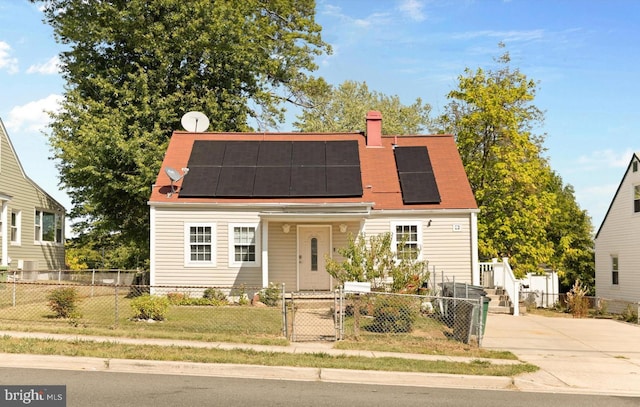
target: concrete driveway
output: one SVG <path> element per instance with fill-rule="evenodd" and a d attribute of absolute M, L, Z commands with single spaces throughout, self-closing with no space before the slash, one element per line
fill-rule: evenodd
<path fill-rule="evenodd" d="M 542 369 L 538 372 L 521 376 L 514 380 L 514 386 L 522 390 L 560 392 L 574 391 L 580 393 L 631 395 L 640 396 L 640 325 L 630 324 L 612 320 L 598 319 L 582 319 L 545 317 L 529 314 L 516 317 L 509 315 L 489 314 L 482 348 L 512 351 L 519 359 L 537 365 Z"/>

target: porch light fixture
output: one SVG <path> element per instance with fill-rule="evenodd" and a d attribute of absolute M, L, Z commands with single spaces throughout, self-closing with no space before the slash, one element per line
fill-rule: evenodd
<path fill-rule="evenodd" d="M 345 224 L 340 224 L 339 227 L 339 229 L 341 233 L 345 233 L 347 230 L 347 225 Z"/>
<path fill-rule="evenodd" d="M 290 231 L 290 225 L 288 224 L 283 224 L 282 227 L 282 231 L 285 233 L 289 233 Z"/>

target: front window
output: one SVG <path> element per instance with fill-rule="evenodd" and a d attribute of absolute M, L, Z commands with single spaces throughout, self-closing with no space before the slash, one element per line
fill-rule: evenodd
<path fill-rule="evenodd" d="M 640 211 L 640 185 L 636 185 L 635 187 L 634 185 L 634 213 L 639 213 Z"/>
<path fill-rule="evenodd" d="M 619 283 L 619 261 L 618 256 L 612 256 L 612 285 L 618 285 Z"/>
<path fill-rule="evenodd" d="M 187 224 L 185 227 L 185 264 L 193 266 L 207 266 L 215 264 L 215 224 Z"/>
<path fill-rule="evenodd" d="M 62 231 L 63 227 L 62 222 L 62 216 L 59 214 L 37 210 L 35 211 L 34 236 L 35 242 L 45 242 L 62 243 Z"/>
<path fill-rule="evenodd" d="M 394 246 L 396 249 L 396 255 L 398 259 L 408 259 L 413 260 L 418 259 L 420 243 L 419 228 L 418 224 L 412 224 L 409 223 L 405 224 L 396 224 L 394 230 Z"/>
<path fill-rule="evenodd" d="M 230 251 L 229 255 L 230 259 L 230 264 L 238 266 L 245 265 L 250 265 L 254 266 L 259 264 L 258 228 L 256 224 L 230 224 L 229 229 Z"/>

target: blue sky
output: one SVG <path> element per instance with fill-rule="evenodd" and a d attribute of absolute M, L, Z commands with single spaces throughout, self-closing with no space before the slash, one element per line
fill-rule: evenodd
<path fill-rule="evenodd" d="M 457 86 L 457 78 L 466 68 L 494 68 L 493 58 L 501 54 L 497 44 L 504 41 L 512 59 L 512 65 L 540 84 L 534 104 L 545 112 L 546 120 L 538 132 L 546 134 L 545 144 L 552 167 L 575 189 L 578 202 L 593 218 L 594 228 L 598 228 L 634 151 L 640 151 L 640 138 L 637 134 L 640 124 L 640 82 L 638 75 L 640 63 L 640 1 L 621 0 L 318 0 L 316 19 L 323 28 L 323 38 L 333 46 L 334 54 L 318 58 L 319 69 L 316 74 L 337 85 L 347 80 L 364 81 L 373 90 L 400 97 L 403 103 L 410 104 L 418 97 L 432 106 L 434 115 L 439 114 L 447 103 L 446 94 Z M 48 119 L 43 110 L 54 110 L 63 90 L 64 83 L 56 68 L 56 55 L 63 48 L 54 42 L 51 28 L 42 23 L 42 15 L 36 6 L 25 0 L 0 0 L 0 114 L 27 175 L 70 209 L 70 199 L 58 187 L 57 172 L 43 130 Z M 291 123 L 286 123 L 280 130 L 291 130 Z"/>

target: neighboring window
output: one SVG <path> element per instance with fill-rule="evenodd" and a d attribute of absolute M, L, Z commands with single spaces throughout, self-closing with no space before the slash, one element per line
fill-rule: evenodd
<path fill-rule="evenodd" d="M 21 212 L 11 212 L 10 235 L 10 241 L 15 244 L 20 243 L 20 236 Z"/>
<path fill-rule="evenodd" d="M 636 185 L 635 187 L 634 185 L 634 213 L 639 213 L 640 211 L 640 185 Z"/>
<path fill-rule="evenodd" d="M 311 253 L 310 252 L 311 266 L 311 271 L 318 271 L 318 239 L 314 237 L 314 238 L 311 239 L 310 245 L 310 249 Z"/>
<path fill-rule="evenodd" d="M 416 223 L 411 223 L 401 224 L 399 223 L 394 226 L 393 244 L 396 249 L 396 255 L 398 259 L 417 259 L 419 256 L 420 240 L 419 225 Z"/>
<path fill-rule="evenodd" d="M 185 264 L 193 266 L 210 266 L 215 264 L 215 224 L 185 224 Z"/>
<path fill-rule="evenodd" d="M 47 242 L 62 243 L 62 215 L 49 212 L 36 210 L 35 215 L 34 232 L 35 230 L 34 239 L 38 242 Z"/>
<path fill-rule="evenodd" d="M 618 256 L 612 256 L 612 284 L 614 285 L 618 285 L 619 283 L 619 261 Z"/>
<path fill-rule="evenodd" d="M 634 161 L 632 165 L 633 171 L 633 172 L 637 172 L 638 170 L 638 162 L 636 161 Z"/>
<path fill-rule="evenodd" d="M 250 265 L 254 266 L 259 264 L 258 228 L 256 224 L 230 224 L 229 227 L 230 253 L 229 253 L 231 265 Z"/>

